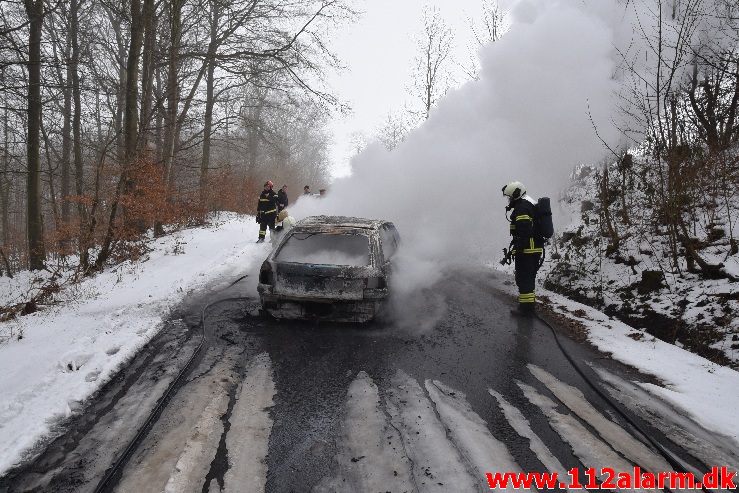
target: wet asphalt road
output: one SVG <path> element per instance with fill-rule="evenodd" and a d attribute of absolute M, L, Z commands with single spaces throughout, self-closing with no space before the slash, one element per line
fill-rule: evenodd
<path fill-rule="evenodd" d="M 122 404 L 126 396 L 131 399 L 151 393 L 151 384 L 169 375 L 170 380 L 180 370 L 203 334 L 204 346 L 190 372 L 198 373 L 198 365 L 212 365 L 204 354 L 237 349 L 241 370 L 257 355 L 268 353 L 276 392 L 269 414 L 273 421 L 265 463 L 268 467 L 265 492 L 308 492 L 323 478 L 331 475 L 337 452 L 337 431 L 341 421 L 348 387 L 361 371 L 366 373 L 378 387 L 381 401 L 391 385 L 391 379 L 400 370 L 420 383 L 434 379 L 465 395 L 472 411 L 485 421 L 491 434 L 505 445 L 524 472 L 547 470 L 530 448 L 528 439 L 518 435 L 488 390 L 492 389 L 521 411 L 533 430 L 566 468 L 583 467 L 571 448 L 551 426 L 547 418 L 523 393 L 518 383 L 528 384 L 548 396 L 553 395 L 528 369 L 531 363 L 581 391 L 594 406 L 626 429 L 630 429 L 585 382 L 558 349 L 551 329 L 540 320 L 517 319 L 508 313 L 515 303 L 496 289 L 507 277 L 489 273 L 459 273 L 419 295 L 411 304 L 414 313 L 404 313 L 405 323 L 376 323 L 359 326 L 342 324 L 276 321 L 259 314 L 256 296 L 238 297 L 239 286 L 198 300 L 181 308 L 167 325 L 168 329 L 119 378 L 103 391 L 86 415 L 70 425 L 72 431 L 60 437 L 33 463 L 0 480 L 0 492 L 33 491 L 92 491 L 143 422 L 141 408 L 134 419 Z M 591 363 L 634 381 L 642 377 L 559 331 L 560 342 L 592 380 L 599 380 L 585 363 Z M 212 462 L 204 484 L 220 484 L 227 467 L 227 452 L 221 447 Z M 696 466 L 703 466 L 635 415 L 634 419 L 656 439 Z M 116 432 L 109 422 L 126 420 L 127 430 Z M 204 334 L 200 332 L 200 316 L 205 306 Z M 480 491 L 485 491 L 484 477 L 479 478 Z M 153 403 L 138 406 L 149 410 Z M 103 491 L 116 491 L 112 485 Z"/>
<path fill-rule="evenodd" d="M 515 303 L 494 288 L 506 278 L 489 274 L 470 273 L 440 282 L 420 304 L 417 299 L 412 305 L 423 313 L 441 310 L 443 316 L 431 325 L 423 324 L 408 327 L 379 324 L 360 326 L 327 323 L 279 322 L 256 316 L 253 303 L 238 301 L 222 305 L 207 317 L 207 326 L 216 327 L 214 337 L 246 347 L 253 356 L 266 351 L 271 358 L 277 392 L 270 414 L 274 421 L 269 443 L 267 492 L 307 492 L 323 477 L 331 474 L 335 452 L 335 437 L 348 387 L 360 371 L 366 372 L 379 388 L 381 400 L 394 373 L 401 370 L 420 382 L 435 380 L 464 393 L 473 410 L 486 422 L 493 436 L 505 444 L 524 471 L 546 471 L 529 447 L 529 440 L 515 432 L 487 390 L 496 390 L 510 403 L 524 412 L 534 431 L 543 439 L 566 468 L 582 466 L 567 444 L 554 432 L 541 412 L 522 393 L 516 382 L 523 382 L 547 393 L 546 389 L 527 369 L 527 364 L 535 364 L 560 380 L 578 388 L 601 410 L 609 406 L 588 387 L 557 346 L 550 328 L 539 320 L 519 319 L 508 313 Z M 562 332 L 560 340 L 575 361 L 594 362 L 622 375 L 637 376 L 585 345 L 572 341 Z M 583 368 L 595 381 L 599 378 L 592 372 Z"/>

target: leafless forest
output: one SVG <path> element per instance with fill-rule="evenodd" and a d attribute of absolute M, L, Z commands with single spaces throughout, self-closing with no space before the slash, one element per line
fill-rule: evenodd
<path fill-rule="evenodd" d="M 325 44 L 331 28 L 356 16 L 342 0 L 125 0 L 4 0 L 0 7 L 0 271 L 4 276 L 23 269 L 39 270 L 59 259 L 74 258 L 78 277 L 101 269 L 108 262 L 137 255 L 138 241 L 146 231 L 164 231 L 171 225 L 199 223 L 207 212 L 221 210 L 252 211 L 264 177 L 299 190 L 304 183 L 324 183 L 329 174 L 327 116 L 339 104 L 325 87 L 324 74 L 339 64 Z"/>

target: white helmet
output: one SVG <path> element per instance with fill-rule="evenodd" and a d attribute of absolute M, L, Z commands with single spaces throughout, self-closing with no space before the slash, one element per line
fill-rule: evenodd
<path fill-rule="evenodd" d="M 521 182 L 515 181 L 509 183 L 502 188 L 503 195 L 508 196 L 510 201 L 516 200 L 522 197 L 526 192 L 524 185 Z"/>

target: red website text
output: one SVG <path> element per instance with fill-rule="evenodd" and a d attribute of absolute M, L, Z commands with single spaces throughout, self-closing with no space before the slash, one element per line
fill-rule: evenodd
<path fill-rule="evenodd" d="M 587 468 L 582 470 L 575 468 L 569 469 L 566 481 L 558 477 L 558 473 L 519 473 L 507 472 L 485 473 L 490 489 L 506 488 L 529 489 L 533 486 L 539 489 L 606 489 L 698 489 L 706 488 L 711 489 L 724 489 L 728 490 L 737 488 L 734 479 L 737 472 L 724 467 L 713 467 L 711 471 L 698 478 L 691 472 L 664 472 L 654 473 L 642 471 L 640 467 L 635 467 L 629 472 L 618 472 L 611 468 L 603 468 L 598 471 L 594 468 Z"/>

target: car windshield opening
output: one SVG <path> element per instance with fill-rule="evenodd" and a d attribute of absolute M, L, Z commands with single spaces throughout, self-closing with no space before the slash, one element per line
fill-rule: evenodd
<path fill-rule="evenodd" d="M 363 235 L 353 234 L 307 233 L 296 233 L 289 237 L 276 256 L 275 261 L 286 262 L 358 266 L 365 266 L 369 264 L 369 238 Z"/>

